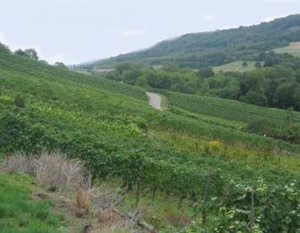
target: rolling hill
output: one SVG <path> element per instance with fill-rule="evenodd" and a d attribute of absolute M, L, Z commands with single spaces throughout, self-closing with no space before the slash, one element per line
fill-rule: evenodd
<path fill-rule="evenodd" d="M 131 61 L 141 62 L 153 65 L 160 65 L 166 62 L 171 62 L 177 64 L 181 67 L 197 68 L 207 66 L 216 66 L 240 60 L 257 60 L 257 55 L 261 52 L 265 52 L 273 49 L 287 46 L 292 42 L 296 42 L 300 41 L 300 15 L 296 14 L 283 18 L 276 19 L 270 22 L 264 22 L 258 25 L 248 26 L 241 26 L 238 28 L 199 33 L 193 33 L 180 36 L 175 39 L 163 41 L 148 49 L 141 51 L 117 56 L 109 59 L 104 59 L 90 64 L 85 67 L 111 67 L 116 63 Z"/>
<path fill-rule="evenodd" d="M 95 76 L 82 74 L 52 66 L 45 63 L 11 53 L 6 47 L 0 44 L 0 151 L 2 156 L 23 153 L 27 160 L 34 159 L 44 152 L 54 152 L 59 151 L 71 158 L 80 159 L 92 176 L 95 184 L 102 183 L 112 186 L 117 186 L 117 191 L 127 194 L 119 207 L 124 211 L 131 213 L 142 203 L 139 213 L 152 225 L 160 224 L 160 232 L 197 232 L 202 229 L 208 232 L 219 231 L 230 228 L 234 232 L 247 232 L 249 228 L 269 232 L 297 232 L 300 228 L 299 218 L 300 174 L 300 144 L 290 142 L 285 138 L 272 137 L 262 132 L 250 131 L 249 127 L 254 122 L 264 123 L 266 119 L 271 121 L 283 131 L 289 129 L 287 137 L 299 136 L 294 126 L 299 123 L 300 116 L 298 112 L 260 107 L 236 101 L 202 96 L 181 94 L 169 91 L 160 91 L 168 103 L 168 110 L 158 111 L 148 105 L 146 94 L 143 88 L 109 80 Z M 15 226 L 21 232 L 26 232 L 26 224 Z M 1 183 L 10 182 L 8 174 L 1 179 Z M 8 198 L 0 189 L 0 198 Z M 0 228 L 6 224 L 0 217 Z M 54 224 L 60 224 L 60 220 Z"/>

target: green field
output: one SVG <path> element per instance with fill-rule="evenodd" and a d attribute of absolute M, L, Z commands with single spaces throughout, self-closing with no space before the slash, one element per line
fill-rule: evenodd
<path fill-rule="evenodd" d="M 72 158 L 79 158 L 92 173 L 96 181 L 116 184 L 138 201 L 151 200 L 154 206 L 158 199 L 162 206 L 172 200 L 172 206 L 179 206 L 176 213 L 170 210 L 166 213 L 151 207 L 145 211 L 146 220 L 154 224 L 160 218 L 163 232 L 199 232 L 199 228 L 211 232 L 216 228 L 221 232 L 229 227 L 235 232 L 245 232 L 249 223 L 249 214 L 254 214 L 261 220 L 250 224 L 252 228 L 258 227 L 266 232 L 281 232 L 287 229 L 293 232 L 300 227 L 298 219 L 299 209 L 295 208 L 299 203 L 300 158 L 299 160 L 300 145 L 246 131 L 247 124 L 254 119 L 271 119 L 277 124 L 284 126 L 288 111 L 258 107 L 233 101 L 167 92 L 161 92 L 164 96 L 164 105 L 169 107 L 164 111 L 157 111 L 148 105 L 145 91 L 140 88 L 92 76 L 60 69 L 29 59 L 6 53 L 0 51 L 0 149 L 3 154 L 10 154 L 21 151 L 28 156 L 45 152 L 60 151 Z M 187 219 L 184 226 L 174 226 L 180 210 L 181 218 Z M 274 210 L 271 215 L 264 207 L 267 201 Z M 295 122 L 300 120 L 300 113 L 293 112 Z M 131 200 L 124 200 L 123 207 Z M 255 197 L 255 207 L 251 200 Z M 181 209 L 182 204 L 187 208 Z M 132 212 L 132 208 L 125 211 Z M 193 220 L 196 225 L 191 224 Z"/>
<path fill-rule="evenodd" d="M 289 46 L 276 49 L 273 50 L 274 52 L 279 53 L 288 53 L 294 56 L 299 57 L 300 57 L 300 42 L 293 42 L 292 44 L 291 42 Z"/>
<path fill-rule="evenodd" d="M 251 71 L 255 69 L 256 69 L 254 61 L 246 61 L 247 63 L 247 65 L 245 66 L 242 65 L 244 61 L 236 61 L 234 62 L 218 66 L 213 67 L 213 71 L 216 73 L 221 72 L 242 72 Z"/>

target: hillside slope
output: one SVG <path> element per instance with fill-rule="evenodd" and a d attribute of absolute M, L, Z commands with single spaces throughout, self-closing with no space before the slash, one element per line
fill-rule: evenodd
<path fill-rule="evenodd" d="M 133 61 L 144 62 L 153 65 L 159 65 L 165 62 L 172 62 L 177 64 L 182 67 L 199 68 L 199 66 L 215 66 L 239 60 L 252 60 L 261 52 L 272 50 L 272 49 L 287 46 L 291 42 L 300 41 L 300 14 L 274 20 L 268 23 L 264 22 L 260 24 L 246 27 L 241 26 L 238 28 L 199 33 L 194 33 L 183 35 L 175 39 L 163 41 L 148 49 L 142 51 L 121 55 L 108 59 L 101 60 L 97 62 L 89 64 L 88 67 L 110 67 L 116 63 L 127 61 Z"/>
<path fill-rule="evenodd" d="M 285 122 L 286 111 L 261 108 L 233 101 L 221 100 L 217 98 L 201 98 L 191 95 L 182 95 L 171 93 L 164 93 L 169 100 L 169 111 L 158 111 L 148 105 L 146 95 L 143 89 L 87 75 L 80 74 L 50 66 L 40 62 L 12 54 L 6 50 L 2 50 L 0 44 L 0 149 L 3 154 L 24 153 L 28 156 L 37 155 L 45 151 L 50 152 L 60 151 L 72 158 L 79 158 L 91 172 L 95 181 L 110 182 L 117 185 L 122 192 L 131 195 L 125 204 L 125 209 L 134 206 L 127 203 L 144 203 L 143 213 L 148 221 L 154 225 L 160 220 L 165 232 L 199 232 L 199 228 L 212 232 L 216 227 L 220 231 L 233 225 L 233 232 L 246 232 L 248 226 L 259 228 L 266 232 L 280 232 L 288 229 L 291 233 L 300 228 L 298 218 L 299 213 L 300 177 L 300 144 L 294 144 L 248 132 L 244 130 L 249 121 L 247 117 L 253 111 L 252 119 L 258 114 L 281 123 Z M 218 108 L 222 114 L 211 111 L 210 106 L 218 104 L 229 108 Z M 266 199 L 274 209 L 272 215 L 265 208 Z M 249 213 L 256 215 L 261 220 L 254 223 L 249 217 Z M 293 112 L 296 122 L 300 117 L 300 113 Z M 280 221 L 287 217 L 289 221 L 284 222 Z M 255 196 L 255 205 L 253 208 L 253 198 Z M 236 213 L 233 217 L 232 210 Z"/>

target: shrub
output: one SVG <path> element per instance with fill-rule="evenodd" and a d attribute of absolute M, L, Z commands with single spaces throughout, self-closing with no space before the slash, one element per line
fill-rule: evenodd
<path fill-rule="evenodd" d="M 251 133 L 255 133 L 270 136 L 274 136 L 276 133 L 276 125 L 273 121 L 266 119 L 252 119 L 248 124 L 245 130 Z"/>
<path fill-rule="evenodd" d="M 18 108 L 25 108 L 25 98 L 22 96 L 18 95 L 18 97 L 17 95 L 14 101 L 15 106 Z"/>
<path fill-rule="evenodd" d="M 209 154 L 218 153 L 220 150 L 221 146 L 221 142 L 217 140 L 213 140 L 213 141 L 208 142 L 204 149 L 205 151 L 205 153 Z"/>
<path fill-rule="evenodd" d="M 263 94 L 252 91 L 250 91 L 245 94 L 247 95 L 242 96 L 240 99 L 240 101 L 245 102 L 250 104 L 254 104 L 260 106 L 267 106 L 267 97 Z"/>

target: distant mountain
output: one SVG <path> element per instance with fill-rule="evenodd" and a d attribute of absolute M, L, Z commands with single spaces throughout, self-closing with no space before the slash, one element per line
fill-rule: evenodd
<path fill-rule="evenodd" d="M 159 65 L 169 61 L 177 64 L 182 67 L 186 67 L 197 68 L 205 66 L 215 66 L 239 60 L 258 60 L 258 54 L 272 49 L 289 45 L 290 42 L 300 41 L 300 13 L 283 18 L 276 19 L 270 22 L 265 22 L 255 25 L 246 27 L 242 26 L 238 28 L 229 29 L 210 32 L 194 33 L 183 35 L 175 39 L 163 41 L 148 49 L 142 51 L 134 52 L 102 60 L 89 64 L 90 67 L 110 67 L 116 63 L 128 61 L 138 61 L 153 65 Z"/>

